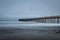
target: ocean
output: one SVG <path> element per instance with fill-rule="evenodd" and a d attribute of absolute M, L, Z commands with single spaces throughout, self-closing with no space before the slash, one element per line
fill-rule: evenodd
<path fill-rule="evenodd" d="M 48 25 L 48 23 L 37 23 L 37 22 L 32 22 L 32 21 L 23 22 L 23 21 L 0 21 L 0 40 L 60 40 L 60 38 L 59 38 L 60 36 L 59 36 L 60 34 L 57 34 L 55 33 L 57 28 L 56 26 L 54 26 L 51 24 Z M 52 25 L 51 27 L 50 25 Z M 48 25 L 48 26 L 47 25 Z M 58 28 L 59 28 L 59 27 Z"/>

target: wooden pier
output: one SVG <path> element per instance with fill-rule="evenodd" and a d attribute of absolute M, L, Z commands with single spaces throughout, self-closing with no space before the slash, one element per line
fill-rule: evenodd
<path fill-rule="evenodd" d="M 49 16 L 36 18 L 29 18 L 19 19 L 19 21 L 32 21 L 44 23 L 60 23 L 60 15 L 56 16 Z"/>

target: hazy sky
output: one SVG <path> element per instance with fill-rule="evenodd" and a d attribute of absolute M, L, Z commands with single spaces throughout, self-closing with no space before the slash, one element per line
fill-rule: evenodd
<path fill-rule="evenodd" d="M 33 17 L 39 17 L 43 16 L 56 15 L 60 15 L 60 0 L 0 0 L 0 18 L 20 18 Z"/>

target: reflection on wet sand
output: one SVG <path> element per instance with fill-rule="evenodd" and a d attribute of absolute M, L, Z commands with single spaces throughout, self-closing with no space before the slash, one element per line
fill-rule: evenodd
<path fill-rule="evenodd" d="M 0 31 L 0 40 L 60 40 L 60 33 L 50 33 L 50 30 L 40 30 L 30 29 L 26 29 L 14 28 L 2 28 L 1 26 Z"/>

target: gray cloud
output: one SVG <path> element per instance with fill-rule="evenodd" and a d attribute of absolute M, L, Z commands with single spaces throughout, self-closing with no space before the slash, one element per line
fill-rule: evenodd
<path fill-rule="evenodd" d="M 56 15 L 60 15 L 60 0 L 0 0 L 0 18 L 20 18 L 33 17 L 38 17 L 43 16 Z"/>

